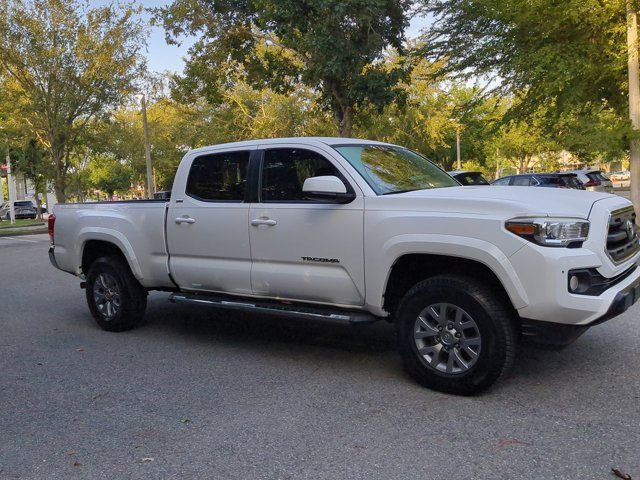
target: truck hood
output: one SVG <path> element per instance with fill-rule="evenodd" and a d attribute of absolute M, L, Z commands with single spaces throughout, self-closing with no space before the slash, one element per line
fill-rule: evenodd
<path fill-rule="evenodd" d="M 587 219 L 594 203 L 601 200 L 620 197 L 610 194 L 579 190 L 538 187 L 492 186 L 468 186 L 430 189 L 394 194 L 378 197 L 378 199 L 384 199 L 387 207 L 413 210 L 436 210 L 441 212 L 483 214 L 499 211 L 512 216 L 563 216 Z"/>

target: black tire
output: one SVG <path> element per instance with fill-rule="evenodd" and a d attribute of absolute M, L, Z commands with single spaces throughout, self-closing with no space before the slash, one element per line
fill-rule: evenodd
<path fill-rule="evenodd" d="M 128 265 L 122 257 L 115 255 L 96 259 L 90 266 L 86 279 L 86 297 L 89 308 L 95 320 L 103 330 L 115 332 L 124 331 L 135 327 L 140 324 L 143 319 L 147 301 L 147 292 L 133 275 Z M 104 311 L 100 311 L 99 303 L 96 299 L 96 295 L 101 295 L 105 292 L 102 283 L 102 279 L 113 279 L 113 293 L 117 290 L 118 298 L 118 307 L 114 314 L 110 316 Z"/>
<path fill-rule="evenodd" d="M 518 339 L 515 315 L 507 300 L 493 290 L 474 279 L 464 276 L 452 275 L 433 277 L 420 282 L 410 289 L 400 303 L 396 317 L 398 332 L 399 349 L 406 371 L 423 386 L 443 392 L 461 395 L 473 395 L 481 392 L 509 373 L 514 361 Z M 439 334 L 428 342 L 437 343 L 438 353 L 428 357 L 420 354 L 415 334 L 418 324 L 418 317 L 427 307 L 439 304 L 451 305 L 444 308 L 446 316 L 450 310 L 455 313 L 455 308 L 464 310 L 475 322 L 475 330 L 481 340 L 478 348 L 479 354 L 467 363 L 472 365 L 465 371 L 461 366 L 458 373 L 449 373 L 438 369 L 430 364 L 432 359 L 449 358 L 449 351 L 453 352 L 454 346 L 442 344 L 444 335 Z M 422 352 L 431 350 L 433 346 L 421 347 Z M 429 336 L 434 334 L 424 329 Z M 464 333 L 458 334 L 464 337 Z"/>

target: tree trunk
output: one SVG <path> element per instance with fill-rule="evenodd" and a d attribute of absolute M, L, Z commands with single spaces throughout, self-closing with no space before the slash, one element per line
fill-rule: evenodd
<path fill-rule="evenodd" d="M 343 137 L 351 137 L 352 133 L 353 119 L 353 107 L 348 106 L 343 109 L 342 116 L 338 124 L 340 136 Z"/>
<path fill-rule="evenodd" d="M 57 201 L 60 203 L 65 203 L 67 199 L 66 191 L 67 189 L 67 185 L 66 170 L 64 158 L 64 147 L 60 146 L 55 146 L 50 149 L 55 170 L 54 177 L 54 189 Z"/>
<path fill-rule="evenodd" d="M 629 95 L 629 111 L 634 133 L 640 135 L 640 72 L 638 60 L 638 35 L 637 12 L 634 0 L 627 0 L 627 28 Z M 640 140 L 633 138 L 630 143 L 630 178 L 631 200 L 634 206 L 636 212 L 640 213 Z"/>
<path fill-rule="evenodd" d="M 337 84 L 331 84 L 331 106 L 335 117 L 339 132 L 340 137 L 351 137 L 352 133 L 353 119 L 353 108 L 341 93 Z"/>
<path fill-rule="evenodd" d="M 38 189 L 36 188 L 35 197 L 37 218 L 42 221 L 42 204 L 39 195 Z"/>
<path fill-rule="evenodd" d="M 57 203 L 65 203 L 67 199 L 66 194 L 66 180 L 63 175 L 56 171 L 54 181 L 54 190 L 56 197 Z"/>

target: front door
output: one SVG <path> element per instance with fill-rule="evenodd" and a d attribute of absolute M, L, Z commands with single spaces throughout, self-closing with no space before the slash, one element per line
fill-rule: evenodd
<path fill-rule="evenodd" d="M 342 179 L 351 191 L 355 188 L 347 179 L 348 175 L 322 151 L 309 147 L 283 146 L 265 149 L 263 154 L 258 203 L 252 204 L 249 212 L 252 259 L 252 286 L 254 294 L 276 298 L 356 306 L 364 303 L 363 211 L 364 200 L 361 192 L 355 186 L 356 200 L 343 205 L 306 200 L 302 192 L 303 183 L 306 178 L 325 175 L 334 175 Z"/>
<path fill-rule="evenodd" d="M 170 203 L 167 220 L 167 241 L 170 254 L 170 270 L 176 283 L 183 289 L 234 293 L 239 294 L 251 294 L 251 259 L 248 228 L 247 175 L 251 149 L 238 150 L 200 155 L 180 167 L 189 173 L 180 171 L 176 177 L 184 179 L 182 185 L 175 185 Z"/>

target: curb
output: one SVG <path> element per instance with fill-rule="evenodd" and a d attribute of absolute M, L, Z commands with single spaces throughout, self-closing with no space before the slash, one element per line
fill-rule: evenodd
<path fill-rule="evenodd" d="M 20 229 L 20 228 L 15 229 L 9 228 L 4 229 L 0 229 L 0 237 L 5 236 L 31 235 L 38 234 L 48 233 L 48 228 L 37 227 L 39 228 Z"/>

